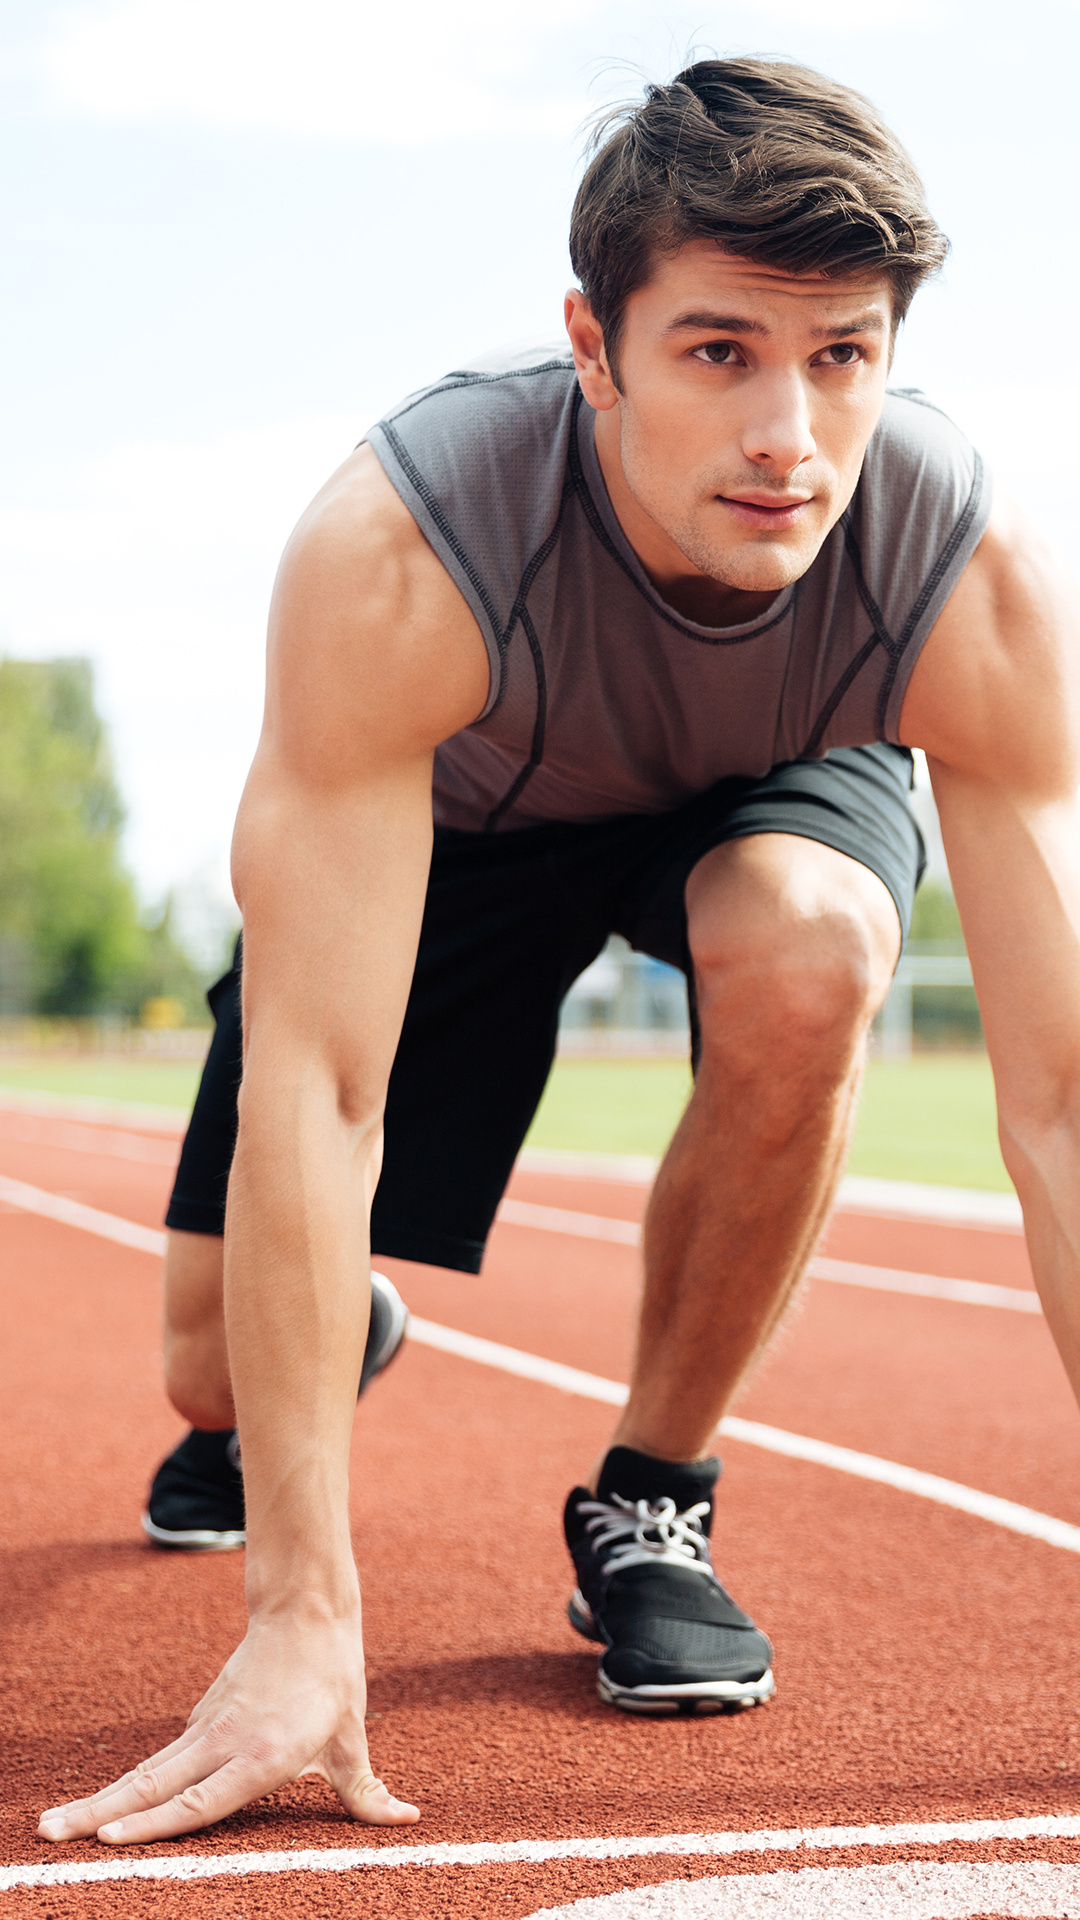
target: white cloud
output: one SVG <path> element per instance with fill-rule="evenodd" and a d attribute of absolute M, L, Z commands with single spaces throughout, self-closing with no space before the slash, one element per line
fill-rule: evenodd
<path fill-rule="evenodd" d="M 595 101 L 588 79 L 600 70 L 602 93 L 637 90 L 632 73 L 624 90 L 610 66 L 621 57 L 663 74 L 680 64 L 689 45 L 771 44 L 777 32 L 841 33 L 862 40 L 897 29 L 905 33 L 972 12 L 972 0 L 817 0 L 809 15 L 805 0 L 747 0 L 702 14 L 680 0 L 534 0 L 527 6 L 500 0 L 414 0 L 405 13 L 372 0 L 96 0 L 63 10 L 36 52 L 38 81 L 51 111 L 121 122 L 192 120 L 235 130 L 267 131 L 310 139 L 393 146 L 447 139 L 568 138 Z"/>
<path fill-rule="evenodd" d="M 894 27 L 909 29 L 926 23 L 945 12 L 952 11 L 947 0 L 908 0 L 814 0 L 811 23 L 817 32 L 841 31 L 856 32 L 862 36 L 878 33 Z M 770 0 L 761 9 L 763 16 L 804 27 L 808 24 L 808 9 L 804 0 Z"/>
<path fill-rule="evenodd" d="M 505 0 L 471 0 L 451 8 L 442 0 L 414 0 L 405 14 L 370 0 L 154 0 L 116 0 L 111 4 L 67 12 L 38 53 L 47 102 L 54 110 L 125 122 L 184 117 L 234 129 L 273 131 L 310 138 L 387 145 L 434 141 L 450 136 L 567 135 L 587 109 L 583 85 L 537 91 L 532 72 L 549 36 L 597 11 L 585 0 L 540 0 L 529 8 L 505 5 Z"/>

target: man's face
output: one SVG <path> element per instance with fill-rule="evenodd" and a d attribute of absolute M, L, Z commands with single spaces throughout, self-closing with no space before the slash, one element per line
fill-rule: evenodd
<path fill-rule="evenodd" d="M 658 261 L 651 280 L 628 299 L 618 356 L 619 388 L 601 392 L 606 364 L 599 355 L 593 393 L 583 372 L 585 395 L 598 406 L 597 439 L 602 463 L 628 536 L 659 585 L 691 572 L 735 593 L 773 594 L 806 571 L 852 496 L 884 396 L 891 337 L 891 291 L 885 279 L 844 280 L 794 276 L 723 254 L 709 241 L 694 241 Z"/>

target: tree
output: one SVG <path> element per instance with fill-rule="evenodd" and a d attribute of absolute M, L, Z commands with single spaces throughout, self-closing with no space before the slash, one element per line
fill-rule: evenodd
<path fill-rule="evenodd" d="M 82 659 L 31 661 L 0 659 L 0 967 L 6 983 L 5 1010 L 81 1017 L 103 1011 L 136 1012 L 153 986 L 172 941 L 168 926 L 154 936 L 141 926 L 134 886 L 120 859 L 120 836 L 124 815 L 103 722 L 95 709 L 92 664 Z"/>

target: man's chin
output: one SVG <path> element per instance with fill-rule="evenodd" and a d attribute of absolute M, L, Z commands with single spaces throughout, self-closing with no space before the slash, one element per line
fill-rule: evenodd
<path fill-rule="evenodd" d="M 778 594 L 806 573 L 820 550 L 821 541 L 803 538 L 793 542 L 778 535 L 770 539 L 759 538 L 743 547 L 716 549 L 707 556 L 695 557 L 695 564 L 720 584 L 751 594 Z"/>

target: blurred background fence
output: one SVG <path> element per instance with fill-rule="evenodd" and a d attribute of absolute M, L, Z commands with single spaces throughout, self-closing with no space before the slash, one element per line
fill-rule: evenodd
<path fill-rule="evenodd" d="M 927 882 L 917 898 L 913 934 L 900 961 L 885 1005 L 875 1024 L 871 1050 L 883 1059 L 903 1059 L 920 1050 L 979 1049 L 983 1044 L 982 1026 L 952 895 L 937 882 Z M 624 939 L 614 935 L 596 961 L 576 981 L 565 1001 L 558 1035 L 561 1056 L 684 1057 L 690 1043 L 686 984 L 682 972 L 630 949 Z"/>

